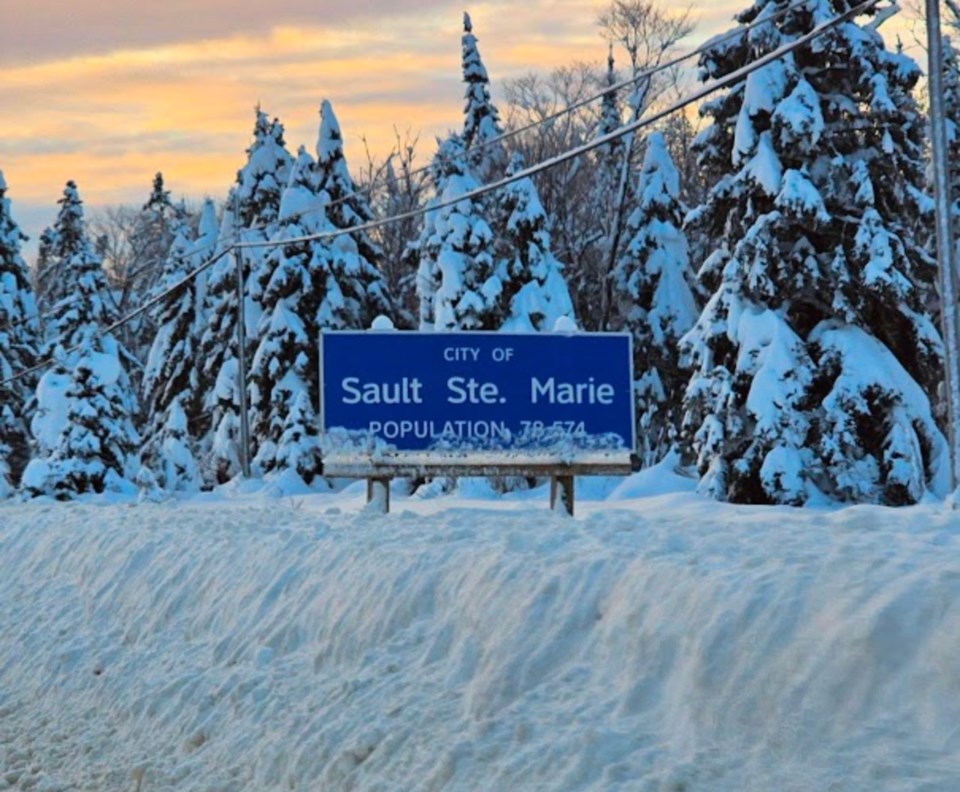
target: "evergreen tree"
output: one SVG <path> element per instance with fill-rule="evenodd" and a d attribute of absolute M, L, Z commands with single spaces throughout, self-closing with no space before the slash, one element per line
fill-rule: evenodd
<path fill-rule="evenodd" d="M 568 289 L 562 273 L 562 266 L 553 254 L 547 218 L 535 186 L 529 177 L 509 184 L 503 191 L 500 200 L 500 212 L 506 219 L 506 257 L 502 259 L 499 268 L 499 276 L 503 284 L 499 298 L 501 317 L 500 328 L 509 331 L 526 331 L 552 330 L 557 320 L 563 317 L 573 320 L 573 308 Z M 524 168 L 520 154 L 515 154 L 507 171 L 511 176 Z"/>
<path fill-rule="evenodd" d="M 378 315 L 390 313 L 391 308 L 377 264 L 382 254 L 366 231 L 353 231 L 323 242 L 332 249 L 332 266 L 344 303 L 338 310 L 344 313 L 344 327 L 367 328 Z M 349 173 L 343 150 L 343 138 L 337 119 L 329 102 L 325 100 L 320 109 L 321 122 L 317 146 L 316 177 L 316 189 L 325 196 L 327 206 L 326 215 L 334 229 L 347 229 L 372 220 L 372 212 L 364 194 L 359 193 Z"/>
<path fill-rule="evenodd" d="M 614 270 L 616 325 L 631 331 L 633 341 L 636 411 L 641 458 L 645 465 L 653 465 L 664 457 L 677 440 L 682 418 L 681 402 L 689 375 L 679 365 L 678 342 L 697 320 L 697 311 L 690 285 L 692 279 L 685 236 L 682 230 L 684 208 L 680 202 L 680 179 L 661 133 L 653 133 L 648 138 L 637 194 L 637 204 L 626 224 L 627 244 Z"/>
<path fill-rule="evenodd" d="M 206 384 L 204 406 L 211 414 L 211 428 L 201 444 L 208 457 L 206 467 L 217 482 L 229 481 L 239 470 L 240 386 L 236 379 L 239 368 L 236 336 L 238 309 L 237 280 L 234 256 L 240 255 L 243 286 L 247 361 L 252 356 L 258 342 L 257 331 L 261 316 L 261 272 L 266 255 L 266 249 L 243 249 L 224 256 L 220 263 L 212 268 L 207 284 L 205 314 L 209 322 L 200 341 L 203 364 L 202 377 Z M 282 190 L 288 179 L 293 160 L 285 148 L 282 125 L 275 119 L 271 122 L 258 107 L 252 145 L 247 150 L 247 164 L 238 173 L 236 183 L 230 193 L 222 220 L 218 253 L 226 249 L 234 235 L 234 223 L 239 226 L 241 239 L 248 241 L 271 239 L 275 233 Z"/>
<path fill-rule="evenodd" d="M 50 272 L 54 280 L 47 292 L 48 299 L 59 294 L 57 301 L 51 304 L 47 324 L 47 343 L 42 356 L 50 357 L 57 346 L 67 349 L 78 345 L 99 327 L 107 325 L 117 318 L 109 288 L 100 260 L 86 234 L 82 202 L 74 182 L 69 181 L 59 202 L 60 210 L 54 228 L 54 242 L 51 252 Z M 76 356 L 69 356 L 69 368 L 73 368 Z"/>
<path fill-rule="evenodd" d="M 159 172 L 155 174 L 150 196 L 143 207 L 143 211 L 152 213 L 159 218 L 168 213 L 175 213 L 175 208 L 170 197 L 170 191 L 165 189 L 163 174 Z"/>
<path fill-rule="evenodd" d="M 248 163 L 237 175 L 236 198 L 242 237 L 247 241 L 271 240 L 275 233 L 282 193 L 288 181 L 293 159 L 285 146 L 283 125 L 275 118 L 268 123 L 265 116 L 258 108 L 254 144 L 248 151 Z M 244 261 L 245 278 L 252 303 L 253 315 L 249 317 L 250 325 L 255 328 L 259 322 L 262 298 L 259 286 L 267 249 L 248 249 L 241 254 Z M 251 347 L 255 346 L 255 339 L 251 339 Z"/>
<path fill-rule="evenodd" d="M 129 454 L 140 441 L 133 424 L 138 408 L 125 366 L 132 357 L 104 328 L 115 318 L 106 277 L 84 229 L 82 205 L 74 182 L 68 182 L 56 225 L 56 263 L 66 295 L 52 307 L 44 356 L 56 360 L 38 381 L 36 396 L 37 409 L 30 422 L 38 453 L 23 474 L 22 489 L 29 494 L 52 494 L 61 499 L 85 492 L 124 489 L 123 479 L 129 474 Z"/>
<path fill-rule="evenodd" d="M 28 466 L 23 477 L 23 491 L 30 496 L 50 495 L 60 500 L 70 499 L 80 494 L 110 492 L 129 493 L 133 490 L 131 465 L 140 439 L 131 421 L 132 410 L 131 393 L 120 359 L 120 349 L 112 337 L 92 333 L 84 335 L 65 391 L 66 405 L 65 420 L 52 453 L 42 458 L 35 458 Z"/>
<path fill-rule="evenodd" d="M 148 421 L 145 434 L 150 439 L 167 424 L 167 412 L 174 400 L 178 401 L 180 409 L 195 417 L 201 412 L 201 397 L 197 361 L 198 353 L 196 284 L 192 281 L 166 295 L 158 304 L 155 314 L 157 330 L 147 358 L 142 386 L 143 402 Z M 185 217 L 179 212 L 173 222 L 174 239 L 159 284 L 159 292 L 163 294 L 182 281 L 184 277 L 197 263 L 193 254 L 197 244 L 193 239 Z M 214 210 L 209 200 L 204 209 L 205 216 Z"/>
<path fill-rule="evenodd" d="M 597 128 L 597 137 L 601 138 L 617 130 L 622 124 L 622 113 L 618 91 L 616 87 L 617 77 L 613 52 L 613 47 L 611 43 L 608 50 L 607 67 L 605 78 L 605 91 L 601 99 L 600 119 Z M 623 147 L 623 142 L 622 138 L 617 138 L 596 149 L 596 155 L 599 163 L 607 163 L 609 167 L 616 168 L 621 160 L 621 154 Z"/>
<path fill-rule="evenodd" d="M 594 183 L 591 197 L 603 210 L 601 216 L 604 234 L 609 233 L 609 220 L 612 213 L 623 163 L 625 144 L 623 137 L 618 137 L 594 150 Z M 602 97 L 599 120 L 596 131 L 596 138 L 602 138 L 614 132 L 623 124 L 621 103 L 618 90 L 614 87 L 617 81 L 612 43 L 608 52 L 607 67 L 605 78 L 606 90 Z"/>
<path fill-rule="evenodd" d="M 195 269 L 208 262 L 220 252 L 220 225 L 217 218 L 217 210 L 213 200 L 207 197 L 202 207 L 198 224 L 196 242 L 191 254 L 191 269 Z M 207 292 L 209 287 L 210 269 L 206 269 L 197 276 L 193 281 L 196 292 L 196 321 L 198 331 L 202 331 L 208 322 L 204 312 L 207 305 Z"/>
<path fill-rule="evenodd" d="M 928 313 L 935 267 L 913 235 L 922 209 L 924 123 L 910 94 L 921 72 L 907 55 L 888 51 L 874 26 L 847 22 L 764 68 L 702 109 L 714 122 L 697 141 L 701 165 L 715 183 L 705 203 L 690 215 L 691 226 L 717 242 L 715 252 L 703 262 L 699 277 L 713 295 L 683 344 L 695 372 L 686 394 L 687 419 L 705 490 L 717 496 L 743 502 L 802 503 L 818 493 L 844 501 L 916 502 L 927 490 L 942 491 L 946 444 L 931 415 L 930 398 L 938 384 L 942 344 Z M 703 79 L 720 78 L 854 6 L 850 0 L 821 0 L 790 9 L 787 0 L 761 0 L 736 18 L 741 25 L 784 11 L 768 24 L 713 46 L 700 57 Z"/>
<path fill-rule="evenodd" d="M 418 326 L 420 330 L 432 330 L 436 324 L 434 314 L 436 295 L 440 285 L 440 274 L 435 255 L 436 249 L 436 221 L 438 212 L 435 207 L 441 202 L 441 193 L 447 178 L 455 172 L 455 167 L 450 161 L 451 146 L 445 146 L 443 141 L 438 138 L 438 149 L 431 160 L 429 169 L 432 183 L 437 187 L 434 196 L 428 201 L 423 218 L 423 225 L 417 239 L 410 242 L 404 254 L 405 259 L 416 266 L 415 289 L 418 306 Z"/>
<path fill-rule="evenodd" d="M 332 247 L 322 241 L 284 243 L 270 250 L 263 273 L 264 312 L 259 331 L 260 342 L 251 366 L 250 402 L 252 431 L 258 446 L 255 462 L 264 472 L 292 467 L 308 484 L 321 469 L 314 415 L 310 407 L 319 398 L 318 346 L 321 315 L 327 317 L 337 329 L 347 326 L 342 311 L 346 304 L 332 268 Z M 325 215 L 325 197 L 318 193 L 316 168 L 312 157 L 301 147 L 281 202 L 277 242 L 301 237 L 332 229 Z"/>
<path fill-rule="evenodd" d="M 202 330 L 206 323 L 202 310 L 205 273 L 201 273 L 161 300 L 157 317 L 158 330 L 148 355 L 143 384 L 144 403 L 148 421 L 138 482 L 145 476 L 151 487 L 168 491 L 192 490 L 199 470 L 195 460 L 199 450 L 195 439 L 210 428 L 203 406 L 204 384 L 202 380 L 202 369 L 197 360 Z M 199 268 L 214 255 L 218 234 L 215 206 L 208 198 L 202 209 L 197 240 L 190 241 L 189 227 L 183 221 L 178 227 L 160 286 L 161 291 L 168 291 L 189 273 Z"/>
<path fill-rule="evenodd" d="M 53 227 L 48 227 L 42 231 L 38 240 L 38 252 L 33 274 L 34 290 L 39 308 L 47 309 L 51 301 L 47 298 L 46 292 L 56 281 L 53 270 L 56 237 Z"/>
<path fill-rule="evenodd" d="M 62 198 L 57 202 L 60 207 L 53 229 L 46 230 L 41 238 L 43 267 L 38 274 L 38 295 L 41 309 L 46 312 L 62 300 L 75 295 L 76 277 L 84 268 L 78 257 L 97 263 L 98 269 L 100 260 L 87 235 L 82 202 L 74 182 L 68 180 Z M 54 325 L 54 334 L 59 335 L 59 330 Z"/>
<path fill-rule="evenodd" d="M 485 183 L 501 177 L 506 163 L 503 144 L 492 142 L 503 134 L 498 111 L 491 99 L 488 73 L 481 59 L 469 14 L 464 12 L 464 32 L 462 38 L 462 65 L 463 81 L 466 85 L 464 113 L 463 145 L 469 153 L 469 162 L 476 176 Z"/>
<path fill-rule="evenodd" d="M 246 229 L 272 224 L 277 220 L 281 195 L 288 178 L 293 159 L 286 149 L 283 126 L 276 117 L 271 121 L 258 106 L 256 113 L 253 144 L 247 149 L 248 159 L 246 165 L 238 172 L 236 183 L 238 191 L 239 221 L 241 228 Z"/>
<path fill-rule="evenodd" d="M 200 378 L 203 394 L 203 415 L 201 441 L 205 474 L 211 483 L 224 483 L 240 471 L 237 447 L 239 440 L 239 405 L 237 347 L 237 320 L 238 312 L 237 279 L 235 258 L 239 251 L 228 251 L 234 239 L 233 189 L 223 211 L 215 254 L 219 259 L 209 272 L 203 314 L 206 320 L 200 342 Z M 250 296 L 245 294 L 246 338 L 255 338 L 250 315 L 255 313 Z M 245 276 L 250 270 L 243 269 Z"/>
<path fill-rule="evenodd" d="M 122 291 L 119 306 L 123 312 L 138 306 L 155 292 L 157 285 L 163 277 L 173 243 L 177 234 L 187 222 L 187 213 L 183 202 L 175 206 L 170 198 L 170 192 L 164 188 L 163 174 L 158 172 L 154 178 L 150 196 L 134 220 L 135 225 L 132 233 L 131 246 L 137 253 L 131 261 L 133 271 L 118 272 L 112 273 L 119 279 Z M 132 323 L 129 327 L 131 334 L 137 337 L 152 337 L 156 327 L 152 322 L 153 314 L 146 314 L 145 321 Z"/>
<path fill-rule="evenodd" d="M 317 443 L 317 422 L 306 391 L 300 391 L 293 400 L 292 405 L 283 420 L 282 431 L 278 439 L 275 460 L 276 468 L 280 470 L 288 469 L 294 471 L 309 485 L 317 474 L 320 453 Z"/>
<path fill-rule="evenodd" d="M 0 171 L 0 381 L 30 369 L 36 364 L 40 333 L 39 319 L 27 266 L 21 255 L 21 243 L 27 239 L 13 219 L 5 179 Z M 28 376 L 0 385 L 0 500 L 10 494 L 16 486 L 29 457 L 28 404 L 36 378 Z"/>
<path fill-rule="evenodd" d="M 112 301 L 119 315 L 131 314 L 155 294 L 171 244 L 178 213 L 187 214 L 183 204 L 174 206 L 164 185 L 162 174 L 156 173 L 151 192 L 145 204 L 140 207 L 126 206 L 110 207 L 94 216 L 87 230 L 94 242 L 94 252 L 101 262 L 111 288 Z M 146 311 L 138 314 L 117 330 L 117 337 L 124 349 L 130 352 L 137 362 L 145 360 L 151 341 L 156 333 L 155 311 Z M 138 390 L 140 386 L 141 366 L 129 366 L 129 372 Z"/>
<path fill-rule="evenodd" d="M 168 223 L 171 240 L 164 259 L 159 263 L 154 285 L 140 298 L 145 301 L 149 301 L 166 291 L 173 282 L 189 270 L 188 258 L 193 242 L 193 234 L 185 203 L 182 199 L 174 209 Z M 164 306 L 161 302 L 152 306 L 146 313 L 153 328 L 159 327 L 160 317 Z"/>
<path fill-rule="evenodd" d="M 178 396 L 174 397 L 162 415 L 165 419 L 163 425 L 146 441 L 141 455 L 142 467 L 137 479 L 138 483 L 145 484 L 147 489 L 171 493 L 180 492 L 189 493 L 198 491 L 203 483 L 196 459 L 195 442 L 188 428 L 188 420 Z"/>
<path fill-rule="evenodd" d="M 453 135 L 442 143 L 435 157 L 434 170 L 439 178 L 437 185 L 437 204 L 456 201 L 453 205 L 428 212 L 420 242 L 420 258 L 418 276 L 418 288 L 421 304 L 421 329 L 450 330 L 498 330 L 503 320 L 499 302 L 503 289 L 503 283 L 496 270 L 493 233 L 484 217 L 484 206 L 476 200 L 456 200 L 479 186 L 467 162 L 465 149 L 459 136 Z"/>

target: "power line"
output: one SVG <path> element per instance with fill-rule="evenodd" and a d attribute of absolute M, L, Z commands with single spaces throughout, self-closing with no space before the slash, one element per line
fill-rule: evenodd
<path fill-rule="evenodd" d="M 599 94 L 592 95 L 560 109 L 551 114 L 522 126 L 505 132 L 476 144 L 474 149 L 482 149 L 493 146 L 550 123 L 564 116 L 598 101 L 612 92 L 618 91 L 670 69 L 721 44 L 746 34 L 758 27 L 772 23 L 781 17 L 807 4 L 812 0 L 795 0 L 797 1 L 767 16 L 707 40 L 698 48 L 638 73 L 631 77 L 605 87 Z M 304 210 L 283 219 L 290 221 L 342 204 L 354 198 L 372 193 L 375 187 L 372 183 L 320 206 Z M 427 165 L 405 172 L 403 177 L 408 179 L 430 171 L 431 166 Z M 35 319 L 30 317 L 6 325 L 10 329 L 29 323 Z M 270 229 L 269 223 L 247 227 L 244 232 Z M 219 240 L 199 250 L 191 251 L 192 255 L 216 248 Z M 145 265 L 128 277 L 133 278 L 148 270 L 152 265 Z M 40 317 L 41 321 L 54 316 L 50 311 Z"/>
<path fill-rule="evenodd" d="M 493 146 L 549 123 L 589 105 L 616 91 L 632 86 L 643 80 L 647 80 L 721 44 L 747 34 L 758 27 L 772 23 L 791 12 L 811 2 L 813 0 L 795 0 L 797 1 L 764 17 L 715 37 L 710 38 L 699 47 L 684 55 L 680 55 L 604 88 L 601 92 L 568 105 L 544 117 L 475 144 L 472 150 L 481 149 Z M 305 216 L 346 202 L 356 197 L 372 193 L 375 187 L 373 183 L 333 200 L 323 206 L 304 210 L 289 216 L 286 220 L 295 220 Z M 425 165 L 403 174 L 407 179 L 429 172 L 432 166 Z M 251 226 L 247 230 L 266 230 L 269 225 Z"/>
<path fill-rule="evenodd" d="M 231 245 L 196 269 L 188 273 L 179 281 L 163 292 L 152 298 L 135 310 L 106 327 L 97 331 L 95 335 L 100 337 L 113 331 L 126 324 L 142 314 L 171 294 L 188 284 L 200 274 L 211 267 L 225 256 L 233 251 L 235 246 Z M 41 370 L 56 362 L 55 358 L 50 357 L 29 368 L 0 381 L 0 387 Z M 64 354 L 69 354 L 80 349 L 79 344 L 64 350 Z"/>
<path fill-rule="evenodd" d="M 810 0 L 795 0 L 797 1 L 767 16 L 708 40 L 687 54 L 677 56 L 671 59 L 604 88 L 599 94 L 592 95 L 564 107 L 548 115 L 517 128 L 509 130 L 476 144 L 474 150 L 487 148 L 508 140 L 545 125 L 596 102 L 611 93 L 634 85 L 642 80 L 649 79 L 723 43 L 744 35 L 759 26 L 769 24 L 812 1 Z M 359 196 L 366 195 L 374 191 L 374 185 L 370 184 L 331 201 L 321 207 L 307 209 L 289 216 L 286 220 L 296 220 L 309 214 L 324 211 L 330 207 L 339 205 Z M 408 179 L 430 171 L 431 166 L 427 165 L 406 172 L 403 176 Z M 132 279 L 152 268 L 153 264 L 143 266 L 126 277 Z M 244 231 L 266 230 L 271 227 L 268 223 L 247 227 Z M 7 324 L 9 329 L 34 321 L 34 317 Z M 53 315 L 52 311 L 42 315 L 41 320 L 49 318 Z M 219 245 L 218 241 L 205 247 L 209 250 Z M 204 251 L 200 249 L 189 253 L 193 255 Z"/>
<path fill-rule="evenodd" d="M 820 24 L 808 33 L 749 63 L 649 117 L 627 124 L 608 134 L 497 181 L 477 188 L 454 199 L 385 218 L 333 231 L 276 241 L 244 242 L 237 239 L 209 261 L 186 275 L 178 282 L 137 309 L 96 333 L 101 336 L 124 325 L 191 281 L 198 275 L 235 249 L 273 247 L 290 244 L 336 238 L 341 235 L 369 230 L 416 217 L 489 193 L 580 156 L 621 137 L 651 125 L 665 117 L 701 100 L 713 92 L 729 87 L 755 71 L 773 62 L 875 6 L 881 0 L 867 0 L 835 17 Z M 54 362 L 52 357 L 1 381 L 2 386 L 42 369 Z M 69 353 L 80 349 L 78 345 L 65 351 Z"/>
<path fill-rule="evenodd" d="M 332 239 L 345 234 L 368 231 L 393 223 L 410 219 L 453 206 L 462 201 L 477 198 L 576 158 L 615 140 L 649 126 L 721 89 L 729 87 L 753 72 L 781 58 L 839 25 L 859 15 L 877 4 L 881 0 L 866 0 L 842 14 L 822 23 L 808 33 L 755 60 L 650 116 L 624 125 L 609 133 L 514 174 L 471 190 L 458 197 L 389 217 L 371 221 L 350 227 L 280 240 L 237 242 L 239 248 L 262 248 L 320 240 Z"/>
<path fill-rule="evenodd" d="M 622 81 L 606 86 L 602 92 L 578 101 L 542 118 L 515 129 L 506 131 L 500 135 L 477 144 L 478 149 L 504 141 L 551 122 L 567 114 L 587 106 L 611 93 L 633 85 L 674 67 L 721 44 L 747 34 L 755 28 L 767 24 L 771 24 L 779 18 L 812 1 L 810 0 L 797 0 L 797 1 L 767 16 L 707 40 L 699 47 L 684 55 L 679 55 Z"/>
<path fill-rule="evenodd" d="M 39 313 L 35 316 L 23 317 L 13 321 L 8 322 L 0 327 L 0 331 L 7 331 L 34 322 L 39 322 L 41 325 L 56 315 L 55 307 L 41 313 Z M 191 248 L 186 257 L 193 257 L 215 249 L 221 244 L 221 240 L 218 239 L 199 248 Z M 132 275 L 126 276 L 132 278 L 146 271 L 149 266 L 144 266 L 137 270 Z"/>

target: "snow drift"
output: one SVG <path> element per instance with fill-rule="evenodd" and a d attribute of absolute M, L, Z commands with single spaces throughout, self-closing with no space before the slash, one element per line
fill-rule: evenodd
<path fill-rule="evenodd" d="M 397 513 L 383 518 L 359 513 L 358 491 L 290 499 L 101 506 L 38 504 L 0 506 L 0 788 L 45 790 L 651 790 L 939 790 L 960 787 L 960 518 L 938 506 L 801 511 L 726 506 L 680 492 L 633 500 L 638 486 L 620 489 L 617 503 L 582 503 L 584 517 L 573 520 L 550 515 L 539 501 L 396 500 Z"/>

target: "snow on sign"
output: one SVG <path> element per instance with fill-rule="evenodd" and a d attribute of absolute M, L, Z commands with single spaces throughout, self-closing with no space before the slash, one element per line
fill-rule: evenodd
<path fill-rule="evenodd" d="M 572 441 L 593 449 L 634 449 L 631 337 L 627 334 L 547 334 L 372 332 L 330 332 L 321 334 L 321 428 L 368 432 L 400 450 L 426 450 L 440 446 L 468 449 L 529 448 Z"/>

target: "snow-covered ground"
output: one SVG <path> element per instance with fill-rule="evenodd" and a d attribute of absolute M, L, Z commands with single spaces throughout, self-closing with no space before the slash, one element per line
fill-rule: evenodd
<path fill-rule="evenodd" d="M 395 499 L 391 516 L 364 514 L 361 482 L 340 493 L 284 497 L 240 492 L 166 504 L 7 504 L 0 506 L 0 790 L 171 790 L 661 790 L 673 792 L 767 790 L 960 790 L 960 515 L 937 503 L 899 510 L 865 507 L 828 510 L 736 507 L 700 499 L 681 478 L 640 475 L 611 493 L 596 481 L 582 492 L 575 520 L 548 513 L 544 490 L 493 501 L 481 482 L 468 483 L 457 496 Z"/>

